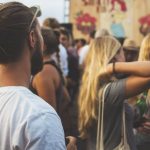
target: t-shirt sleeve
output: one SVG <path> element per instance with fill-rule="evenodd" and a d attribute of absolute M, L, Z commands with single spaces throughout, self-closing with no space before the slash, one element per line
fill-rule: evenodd
<path fill-rule="evenodd" d="M 19 140 L 23 139 L 26 141 L 18 141 L 17 144 L 20 148 L 25 146 L 26 148 L 26 150 L 66 150 L 65 142 L 64 137 L 64 133 L 60 119 L 55 113 L 43 113 L 45 114 L 41 114 L 38 116 L 34 116 L 30 117 L 30 118 L 22 128 L 22 131 L 25 133 L 21 135 L 25 137 L 23 138 L 18 138 Z"/>
<path fill-rule="evenodd" d="M 115 81 L 110 83 L 106 90 L 105 97 L 105 103 L 108 104 L 118 105 L 123 104 L 123 102 L 125 99 L 125 85 L 126 79 L 122 79 L 122 80 Z"/>

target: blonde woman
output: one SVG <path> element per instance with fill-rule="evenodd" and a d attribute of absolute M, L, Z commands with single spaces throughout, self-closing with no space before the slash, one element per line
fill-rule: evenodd
<path fill-rule="evenodd" d="M 144 91 L 150 87 L 150 62 L 135 62 L 125 63 L 124 53 L 119 42 L 114 38 L 110 36 L 105 36 L 103 37 L 97 38 L 91 43 L 89 51 L 86 58 L 85 64 L 85 70 L 82 77 L 80 90 L 79 97 L 79 127 L 80 137 L 87 140 L 87 150 L 96 150 L 96 143 L 98 112 L 99 106 L 98 102 L 101 102 L 101 98 L 99 98 L 98 93 L 103 93 L 101 92 L 106 84 L 110 83 L 106 90 L 104 97 L 105 101 L 104 108 L 104 128 L 103 132 L 104 138 L 104 150 L 111 150 L 119 144 L 121 140 L 121 135 L 122 119 L 123 105 L 125 108 L 126 128 L 126 132 L 127 140 L 131 150 L 136 150 L 132 128 L 133 119 L 132 116 L 132 110 L 125 101 L 125 100 L 138 94 Z M 121 79 L 124 74 L 128 74 L 128 77 Z"/>
<path fill-rule="evenodd" d="M 150 61 L 150 34 L 147 34 L 149 35 L 145 36 L 142 42 L 139 54 L 139 56 L 138 60 L 141 61 Z"/>
<path fill-rule="evenodd" d="M 136 119 L 136 124 L 138 123 L 137 131 L 136 136 L 136 141 L 138 150 L 149 150 L 150 146 L 150 90 L 146 90 L 148 91 L 144 91 L 144 93 L 140 94 L 137 102 L 136 107 L 138 114 L 135 119 Z M 143 40 L 141 46 L 139 56 L 139 61 L 150 61 L 150 34 L 148 34 Z"/>

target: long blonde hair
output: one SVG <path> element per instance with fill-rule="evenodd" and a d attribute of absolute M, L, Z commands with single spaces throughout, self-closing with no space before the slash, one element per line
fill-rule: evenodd
<path fill-rule="evenodd" d="M 150 61 L 150 34 L 149 34 L 146 36 L 145 37 L 142 42 L 139 54 L 139 56 L 138 60 L 141 61 Z"/>
<path fill-rule="evenodd" d="M 114 57 L 121 46 L 119 42 L 114 38 L 111 36 L 105 36 L 94 39 L 90 46 L 85 62 L 85 69 L 82 77 L 80 89 L 78 105 L 79 111 L 79 124 L 78 122 L 79 127 L 80 137 L 85 139 L 88 135 L 88 129 L 92 126 L 93 120 L 97 120 L 98 100 L 98 90 L 103 87 L 102 86 L 101 82 L 103 82 L 104 76 L 103 78 L 102 74 L 105 70 L 106 65 L 108 64 L 110 60 Z M 106 81 L 109 82 L 109 80 Z"/>
<path fill-rule="evenodd" d="M 141 61 L 150 61 L 150 34 L 147 34 L 144 38 L 142 42 L 139 54 L 139 56 L 138 60 Z M 149 106 L 150 104 L 150 99 L 149 101 L 150 95 L 150 90 L 148 90 L 147 99 L 146 97 L 146 102 Z"/>

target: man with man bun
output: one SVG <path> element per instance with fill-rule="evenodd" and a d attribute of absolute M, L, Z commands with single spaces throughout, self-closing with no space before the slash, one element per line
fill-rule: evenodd
<path fill-rule="evenodd" d="M 0 6 L 0 150 L 65 150 L 66 148 L 64 140 L 64 133 L 60 119 L 55 110 L 42 99 L 34 94 L 28 89 L 30 81 L 31 73 L 33 73 L 32 66 L 32 61 L 35 56 L 40 58 L 42 53 L 43 43 L 43 39 L 41 33 L 40 26 L 36 17 L 38 13 L 38 8 L 34 13 L 26 6 L 20 3 L 16 2 L 12 2 L 8 3 L 2 4 Z M 39 71 L 42 67 L 33 71 Z"/>

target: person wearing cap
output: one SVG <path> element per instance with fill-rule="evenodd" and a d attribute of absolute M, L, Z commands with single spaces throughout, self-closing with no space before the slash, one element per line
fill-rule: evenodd
<path fill-rule="evenodd" d="M 35 56 L 40 58 L 42 54 L 43 44 L 43 39 L 41 33 L 40 26 L 36 17 L 38 13 L 38 8 L 34 14 L 28 7 L 20 3 L 16 2 L 8 2 L 0 5 L 0 150 L 64 150 L 66 149 L 64 137 L 64 133 L 60 119 L 55 110 L 41 98 L 33 94 L 29 89 L 30 78 L 33 71 L 32 61 Z M 42 67 L 41 67 L 35 71 L 39 71 Z"/>
<path fill-rule="evenodd" d="M 137 61 L 139 52 L 139 48 L 134 40 L 128 38 L 126 39 L 125 40 L 123 44 L 123 48 L 125 56 L 127 62 Z"/>

